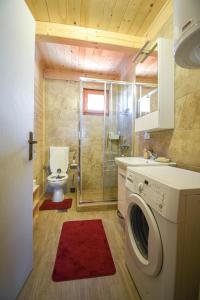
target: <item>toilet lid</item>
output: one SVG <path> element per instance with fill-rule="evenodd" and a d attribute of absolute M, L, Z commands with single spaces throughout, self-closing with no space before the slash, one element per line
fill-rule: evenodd
<path fill-rule="evenodd" d="M 59 175 L 57 174 L 53 174 L 53 173 L 47 177 L 48 181 L 53 182 L 58 182 L 66 180 L 68 178 L 68 174 L 64 173 L 60 173 Z"/>

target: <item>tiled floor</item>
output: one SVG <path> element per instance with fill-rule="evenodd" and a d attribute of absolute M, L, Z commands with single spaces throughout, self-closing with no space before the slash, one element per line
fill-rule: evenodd
<path fill-rule="evenodd" d="M 108 201 L 112 201 L 117 199 L 117 187 L 115 188 L 105 188 L 101 190 L 92 190 L 86 189 L 82 191 L 81 200 L 81 202 L 89 202 Z"/>
<path fill-rule="evenodd" d="M 124 239 L 123 228 L 119 221 L 115 210 L 82 212 L 77 212 L 75 206 L 75 200 L 73 200 L 73 207 L 66 212 L 52 211 L 41 211 L 35 223 L 34 234 L 34 268 L 19 296 L 17 300 L 140 300 L 138 294 L 125 264 L 124 251 Z M 96 219 L 97 217 L 102 219 L 113 257 L 117 271 L 115 275 L 103 277 L 62 282 L 56 283 L 51 280 L 59 238 L 63 222 L 70 220 Z"/>

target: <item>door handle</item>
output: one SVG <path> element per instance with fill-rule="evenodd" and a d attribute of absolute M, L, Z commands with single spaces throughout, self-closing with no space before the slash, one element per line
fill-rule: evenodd
<path fill-rule="evenodd" d="M 33 140 L 33 132 L 29 132 L 29 141 L 28 139 L 29 147 L 29 160 L 32 160 L 33 158 L 33 145 L 37 143 L 37 141 L 35 140 Z"/>

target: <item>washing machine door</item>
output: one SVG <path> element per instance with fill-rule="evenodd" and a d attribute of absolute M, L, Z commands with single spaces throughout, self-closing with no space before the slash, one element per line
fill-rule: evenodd
<path fill-rule="evenodd" d="M 146 203 L 139 195 L 135 194 L 131 194 L 129 197 L 129 204 L 126 219 L 126 237 L 128 245 L 128 250 L 133 258 L 135 263 L 140 270 L 144 273 L 151 276 L 156 276 L 160 273 L 162 265 L 163 256 L 161 236 L 160 235 L 159 229 L 154 216 L 151 209 Z"/>

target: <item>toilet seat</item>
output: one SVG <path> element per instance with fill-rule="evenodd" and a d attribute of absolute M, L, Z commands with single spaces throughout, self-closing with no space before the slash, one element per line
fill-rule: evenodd
<path fill-rule="evenodd" d="M 61 178 L 58 178 L 58 174 L 53 174 L 53 173 L 47 177 L 48 181 L 51 182 L 60 182 L 64 181 L 68 179 L 68 174 L 64 173 L 60 173 L 59 176 Z"/>

